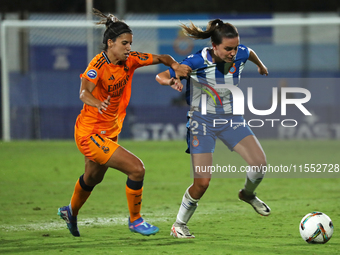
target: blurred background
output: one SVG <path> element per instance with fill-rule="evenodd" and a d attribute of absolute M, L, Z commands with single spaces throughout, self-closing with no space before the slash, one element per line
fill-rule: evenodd
<path fill-rule="evenodd" d="M 248 110 L 245 115 L 246 119 L 262 119 L 266 124 L 253 130 L 259 138 L 282 139 L 340 139 L 340 117 L 338 112 L 340 105 L 337 95 L 340 95 L 340 2 L 336 0 L 314 1 L 242 0 L 234 2 L 213 0 L 177 1 L 125 0 L 67 0 L 51 1 L 35 0 L 27 1 L 1 0 L 0 5 L 1 41 L 1 132 L 3 140 L 24 139 L 73 139 L 73 128 L 76 118 L 82 107 L 82 103 L 79 99 L 79 76 L 86 68 L 88 63 L 102 48 L 102 36 L 104 27 L 93 26 L 95 18 L 90 12 L 93 6 L 105 13 L 112 13 L 129 24 L 134 32 L 133 50 L 157 54 L 170 54 L 178 61 L 210 44 L 209 40 L 194 41 L 184 36 L 178 26 L 180 22 L 187 23 L 192 20 L 204 27 L 209 20 L 218 18 L 236 25 L 240 33 L 241 43 L 253 49 L 268 68 L 270 74 L 267 78 L 260 77 L 254 64 L 248 62 L 243 72 L 240 86 L 247 97 L 247 87 L 254 87 L 253 101 L 256 109 L 270 109 L 272 102 L 272 87 L 303 87 L 311 91 L 312 99 L 305 105 L 313 116 L 306 116 L 296 107 L 292 107 L 287 110 L 287 116 L 281 116 L 280 107 L 270 116 L 254 116 Z M 155 75 L 167 68 L 160 65 L 137 69 L 132 84 L 132 95 L 121 138 L 140 140 L 169 140 L 186 139 L 186 112 L 188 108 L 184 99 L 185 95 L 169 88 L 160 86 L 155 80 Z M 299 124 L 293 128 L 283 128 L 280 122 L 285 119 L 295 119 Z M 279 119 L 276 125 L 272 125 L 264 119 Z M 291 97 L 299 97 L 291 93 Z"/>

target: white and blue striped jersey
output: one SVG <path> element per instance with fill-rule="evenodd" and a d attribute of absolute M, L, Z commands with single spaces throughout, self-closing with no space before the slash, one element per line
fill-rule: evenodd
<path fill-rule="evenodd" d="M 228 88 L 216 88 L 216 84 L 230 84 L 235 86 L 239 85 L 240 76 L 245 64 L 249 57 L 249 49 L 245 46 L 240 44 L 234 62 L 232 63 L 221 62 L 217 63 L 213 63 L 210 53 L 211 48 L 207 47 L 194 54 L 190 55 L 180 63 L 187 65 L 193 69 L 187 81 L 187 101 L 193 111 L 201 111 L 202 98 L 201 95 L 206 94 L 207 101 L 206 108 L 207 113 L 218 114 L 232 114 L 233 102 L 232 94 Z M 175 71 L 171 68 L 169 69 L 171 77 L 175 77 Z"/>

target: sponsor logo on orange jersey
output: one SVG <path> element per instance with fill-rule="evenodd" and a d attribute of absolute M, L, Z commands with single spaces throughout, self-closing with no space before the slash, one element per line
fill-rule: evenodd
<path fill-rule="evenodd" d="M 95 79 L 97 77 L 97 73 L 96 70 L 92 69 L 87 72 L 87 76 L 91 79 Z"/>
<path fill-rule="evenodd" d="M 111 85 L 108 86 L 108 92 L 113 92 L 113 96 L 117 96 L 120 95 L 120 94 L 124 88 L 127 83 L 128 83 L 130 75 L 126 75 L 125 79 L 121 80 L 115 84 Z"/>

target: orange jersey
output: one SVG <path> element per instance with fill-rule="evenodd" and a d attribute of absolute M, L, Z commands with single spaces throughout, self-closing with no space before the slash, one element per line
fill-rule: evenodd
<path fill-rule="evenodd" d="M 93 96 L 103 102 L 110 94 L 110 104 L 107 109 L 103 114 L 99 113 L 97 108 L 84 104 L 83 108 L 76 121 L 76 127 L 77 135 L 81 136 L 85 136 L 91 133 L 95 133 L 102 134 L 110 138 L 114 138 L 120 133 L 126 113 L 126 108 L 128 105 L 131 95 L 131 84 L 134 71 L 138 68 L 144 66 L 151 65 L 153 61 L 152 54 L 147 53 L 131 52 L 126 61 L 121 64 L 115 65 L 111 63 L 105 52 L 102 52 L 94 57 L 83 74 L 79 75 L 82 77 L 95 84 L 96 86 L 92 92 Z"/>

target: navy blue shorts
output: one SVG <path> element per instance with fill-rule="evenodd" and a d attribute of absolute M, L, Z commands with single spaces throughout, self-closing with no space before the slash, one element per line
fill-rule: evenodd
<path fill-rule="evenodd" d="M 188 113 L 187 134 L 187 140 L 188 148 L 186 152 L 191 154 L 206 153 L 213 153 L 215 148 L 216 140 L 218 138 L 232 151 L 235 146 L 244 138 L 250 135 L 254 135 L 254 134 L 247 124 L 243 117 L 243 116 L 228 114 L 213 114 L 201 115 L 201 112 L 195 111 L 191 111 Z"/>

